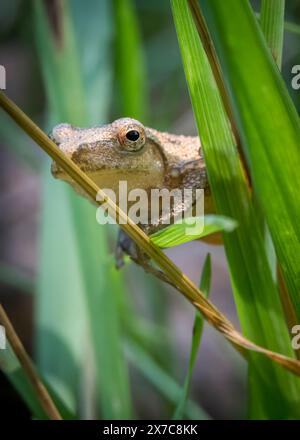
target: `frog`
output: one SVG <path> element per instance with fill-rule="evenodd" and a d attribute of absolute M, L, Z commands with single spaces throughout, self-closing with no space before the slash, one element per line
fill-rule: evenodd
<path fill-rule="evenodd" d="M 66 155 L 100 187 L 113 190 L 118 200 L 119 190 L 119 183 L 126 181 L 128 192 L 137 188 L 144 190 L 148 194 L 154 189 L 182 190 L 186 188 L 203 190 L 205 213 L 214 211 L 200 138 L 196 136 L 177 135 L 144 126 L 141 122 L 133 118 L 125 117 L 108 124 L 84 128 L 74 126 L 68 123 L 62 123 L 54 127 L 49 136 L 61 151 Z M 147 272 L 151 272 L 162 279 L 164 275 L 151 266 L 148 259 L 121 229 L 119 236 L 116 252 L 116 266 L 121 267 L 124 262 L 124 254 L 129 255 L 132 260 L 141 265 Z M 163 221 L 162 213 L 159 209 L 155 218 L 151 217 L 151 222 L 137 225 L 150 235 L 165 227 L 175 219 L 177 215 L 191 207 L 175 201 L 169 214 L 170 222 Z M 90 198 L 54 161 L 51 166 L 51 171 L 54 177 L 68 183 L 82 196 Z M 90 200 L 93 204 L 97 202 Z"/>

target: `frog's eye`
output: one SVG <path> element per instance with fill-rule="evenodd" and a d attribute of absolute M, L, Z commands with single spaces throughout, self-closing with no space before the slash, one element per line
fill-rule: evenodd
<path fill-rule="evenodd" d="M 134 142 L 138 140 L 140 136 L 139 132 L 136 130 L 129 130 L 126 134 L 126 138 L 130 141 Z"/>
<path fill-rule="evenodd" d="M 118 135 L 119 145 L 121 150 L 125 152 L 129 152 L 133 153 L 141 151 L 145 143 L 145 132 L 144 128 L 141 124 L 133 123 L 119 128 Z"/>

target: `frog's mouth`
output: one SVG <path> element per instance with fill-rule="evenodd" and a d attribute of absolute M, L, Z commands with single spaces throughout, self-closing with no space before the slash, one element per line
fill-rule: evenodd
<path fill-rule="evenodd" d="M 73 184 L 74 181 L 54 160 L 51 164 L 51 174 L 52 174 L 54 178 Z M 84 170 L 82 170 L 86 175 L 94 180 L 93 175 L 98 173 L 96 172 L 91 172 Z M 79 165 L 75 163 L 78 167 Z M 79 167 L 80 169 L 82 168 L 80 167 Z"/>

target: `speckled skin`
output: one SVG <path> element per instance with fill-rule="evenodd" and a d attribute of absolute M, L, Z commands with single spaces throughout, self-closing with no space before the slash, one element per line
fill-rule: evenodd
<path fill-rule="evenodd" d="M 126 180 L 128 184 L 128 189 L 141 188 L 146 190 L 166 188 L 170 190 L 177 188 L 205 189 L 205 204 L 210 199 L 206 172 L 199 137 L 182 136 L 175 135 L 145 127 L 138 121 L 128 118 L 123 118 L 115 121 L 111 124 L 89 128 L 79 128 L 66 124 L 61 124 L 55 127 L 50 136 L 64 153 L 66 154 L 102 188 L 112 188 L 118 195 L 118 184 L 120 180 Z M 82 194 L 81 189 L 53 162 L 52 167 L 52 173 L 56 177 L 69 182 L 76 190 Z M 138 141 L 129 141 L 125 135 L 131 130 L 136 130 L 139 134 Z M 161 227 L 161 219 L 156 219 L 153 225 L 150 225 L 151 232 Z M 185 206 L 181 205 L 174 208 L 173 214 L 179 211 L 185 210 Z"/>

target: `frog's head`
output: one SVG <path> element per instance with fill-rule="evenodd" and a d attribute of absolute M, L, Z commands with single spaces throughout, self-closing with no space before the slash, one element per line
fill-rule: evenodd
<path fill-rule="evenodd" d="M 164 158 L 153 133 L 138 121 L 130 118 L 123 118 L 115 121 L 111 124 L 89 128 L 78 128 L 68 124 L 61 124 L 55 127 L 50 135 L 51 138 L 63 152 L 77 164 L 101 188 L 111 188 L 117 193 L 119 180 L 127 180 L 128 190 L 136 188 L 147 189 L 162 186 L 164 178 Z M 51 169 L 52 173 L 55 177 L 68 182 L 76 189 L 76 185 L 64 171 L 54 162 Z"/>

